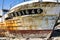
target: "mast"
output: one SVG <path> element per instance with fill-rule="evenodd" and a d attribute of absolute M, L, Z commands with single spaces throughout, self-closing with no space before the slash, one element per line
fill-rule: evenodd
<path fill-rule="evenodd" d="M 58 5 L 59 1 L 59 0 L 56 0 Z"/>
<path fill-rule="evenodd" d="M 39 0 L 42 2 L 44 0 Z"/>
<path fill-rule="evenodd" d="M 43 0 L 39 0 L 39 1 L 41 4 Z"/>
<path fill-rule="evenodd" d="M 40 4 L 44 1 L 43 0 L 39 0 Z M 39 6 L 42 7 L 42 5 Z"/>
<path fill-rule="evenodd" d="M 3 0 L 2 5 L 2 9 L 3 11 L 4 4 L 4 0 Z"/>

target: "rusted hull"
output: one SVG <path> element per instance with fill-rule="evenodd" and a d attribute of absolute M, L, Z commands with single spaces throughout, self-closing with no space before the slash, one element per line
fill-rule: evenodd
<path fill-rule="evenodd" d="M 37 34 L 35 33 L 39 34 L 43 34 L 47 33 L 47 34 L 53 31 L 51 30 L 9 30 L 10 33 L 14 33 L 19 34 L 17 33 L 26 34 Z"/>
<path fill-rule="evenodd" d="M 27 38 L 45 38 L 49 35 L 51 35 L 49 34 L 53 31 L 51 30 L 9 30 L 10 34 L 12 34 L 16 36 Z"/>

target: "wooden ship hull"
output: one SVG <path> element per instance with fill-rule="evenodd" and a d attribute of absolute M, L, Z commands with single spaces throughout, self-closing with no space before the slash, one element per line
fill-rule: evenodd
<path fill-rule="evenodd" d="M 5 15 L 9 15 L 5 18 L 5 22 L 7 29 L 6 30 L 10 33 L 17 36 L 18 34 L 18 36 L 21 35 L 22 37 L 40 37 L 45 38 L 50 34 L 51 34 L 54 26 L 57 18 L 58 18 L 59 14 L 60 7 L 60 3 L 57 4 L 56 2 L 41 2 L 41 4 L 38 0 L 37 2 L 33 1 L 35 2 L 28 2 L 30 3 L 25 2 L 17 5 L 10 9 L 10 11 Z M 25 3 L 25 4 L 24 5 L 24 3 Z M 36 36 L 36 35 L 37 35 L 38 36 Z"/>

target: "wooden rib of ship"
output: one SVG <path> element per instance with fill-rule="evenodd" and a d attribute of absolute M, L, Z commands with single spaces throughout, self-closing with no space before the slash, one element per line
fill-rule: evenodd
<path fill-rule="evenodd" d="M 10 33 L 15 35 L 19 34 L 22 35 L 23 37 L 41 37 L 44 38 L 47 37 L 49 33 L 51 33 L 54 26 L 56 20 L 58 18 L 59 15 L 59 10 L 60 10 L 60 3 L 57 4 L 57 2 L 39 2 L 39 1 L 29 1 L 29 2 L 24 2 L 24 3 L 19 4 L 11 8 L 10 11 L 6 15 L 9 15 L 5 18 L 5 21 L 7 25 L 7 29 Z M 16 23 L 14 24 L 14 23 Z M 10 24 L 9 23 L 10 23 Z M 8 25 L 9 24 L 9 25 Z"/>

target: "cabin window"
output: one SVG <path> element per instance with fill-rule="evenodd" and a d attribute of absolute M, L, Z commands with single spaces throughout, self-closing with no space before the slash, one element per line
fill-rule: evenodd
<path fill-rule="evenodd" d="M 18 15 L 16 14 L 18 13 L 14 12 L 15 13 L 15 17 Z"/>
<path fill-rule="evenodd" d="M 43 10 L 39 8 L 37 9 L 32 9 L 22 10 L 17 12 L 9 13 L 8 16 L 13 17 L 25 15 L 35 14 L 40 13 L 44 12 L 43 11 Z"/>
<path fill-rule="evenodd" d="M 32 11 L 30 8 L 28 11 L 30 13 L 28 14 L 32 14 L 31 10 Z"/>
<path fill-rule="evenodd" d="M 19 14 L 20 13 L 16 12 L 16 15 L 19 16 Z"/>
<path fill-rule="evenodd" d="M 40 9 L 37 9 L 37 13 L 40 13 Z"/>
<path fill-rule="evenodd" d="M 11 14 L 11 12 L 9 15 L 10 18 Z"/>
<path fill-rule="evenodd" d="M 22 9 L 22 13 L 24 16 L 24 11 Z"/>
<path fill-rule="evenodd" d="M 19 16 L 21 16 L 21 14 L 22 13 L 18 12 Z"/>
<path fill-rule="evenodd" d="M 34 9 L 35 14 L 37 14 L 37 9 Z"/>
<path fill-rule="evenodd" d="M 37 13 L 41 13 L 41 9 L 37 9 Z"/>
<path fill-rule="evenodd" d="M 13 14 L 11 13 L 12 18 L 13 16 Z"/>
<path fill-rule="evenodd" d="M 29 15 L 29 13 L 27 9 L 26 11 L 26 15 Z"/>
<path fill-rule="evenodd" d="M 13 14 L 11 12 L 10 17 L 13 17 Z"/>
<path fill-rule="evenodd" d="M 26 15 L 26 11 L 24 10 L 23 9 L 24 15 Z"/>
<path fill-rule="evenodd" d="M 13 13 L 13 17 L 15 17 L 15 13 Z"/>
<path fill-rule="evenodd" d="M 23 14 L 22 11 L 20 11 L 22 17 Z"/>
<path fill-rule="evenodd" d="M 32 14 L 35 14 L 35 12 L 33 8 L 32 10 Z"/>

